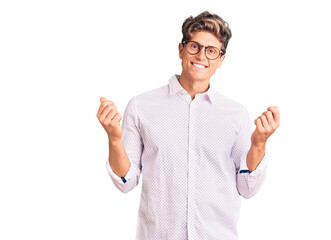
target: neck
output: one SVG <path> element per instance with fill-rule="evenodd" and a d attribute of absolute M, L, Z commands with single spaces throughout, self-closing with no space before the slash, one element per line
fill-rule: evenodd
<path fill-rule="evenodd" d="M 191 99 L 193 100 L 195 96 L 196 93 L 201 93 L 205 92 L 209 89 L 210 81 L 209 79 L 203 80 L 197 80 L 190 78 L 186 77 L 182 72 L 182 74 L 179 79 L 179 82 L 184 89 L 191 95 Z"/>

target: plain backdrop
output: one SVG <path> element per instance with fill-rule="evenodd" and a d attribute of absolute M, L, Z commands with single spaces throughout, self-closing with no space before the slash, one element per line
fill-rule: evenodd
<path fill-rule="evenodd" d="M 238 227 L 241 240 L 318 239 L 329 239 L 330 215 L 330 133 L 330 69 L 331 39 L 329 26 L 331 22 L 327 1 L 255 1 L 157 1 L 76 1 L 72 0 L 42 1 L 8 1 L 0 1 L 0 122 L 0 239 L 8 240 L 15 239 L 134 239 L 135 235 L 141 188 L 141 180 L 135 189 L 124 195 L 113 184 L 105 168 L 108 155 L 108 141 L 107 136 L 96 116 L 101 95 L 114 101 L 122 116 L 130 97 L 167 84 L 170 77 L 181 72 L 178 45 L 181 40 L 181 25 L 186 18 L 206 10 L 219 15 L 229 23 L 233 36 L 228 45 L 226 58 L 222 66 L 212 78 L 211 83 L 217 91 L 245 105 L 249 111 L 254 130 L 254 120 L 270 106 L 278 106 L 281 114 L 281 125 L 267 143 L 270 160 L 266 182 L 258 194 L 249 200 L 243 198 Z"/>

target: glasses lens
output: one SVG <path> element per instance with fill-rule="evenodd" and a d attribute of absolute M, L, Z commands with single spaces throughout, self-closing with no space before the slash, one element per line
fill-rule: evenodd
<path fill-rule="evenodd" d="M 214 47 L 208 47 L 206 50 L 206 54 L 207 58 L 211 59 L 215 59 L 219 56 L 220 52 L 219 49 L 218 49 Z"/>
<path fill-rule="evenodd" d="M 187 45 L 187 51 L 192 54 L 197 54 L 199 52 L 200 48 L 199 49 L 199 44 L 195 42 L 188 42 Z"/>
<path fill-rule="evenodd" d="M 210 46 L 206 48 L 206 57 L 209 59 L 213 60 L 219 57 L 220 55 L 220 51 L 219 49 L 215 47 Z M 189 53 L 194 55 L 195 54 L 199 53 L 201 47 L 199 43 L 192 41 L 186 43 L 186 49 Z"/>

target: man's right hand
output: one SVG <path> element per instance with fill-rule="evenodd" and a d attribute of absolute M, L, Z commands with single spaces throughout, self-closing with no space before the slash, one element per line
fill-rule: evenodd
<path fill-rule="evenodd" d="M 121 140 L 122 138 L 122 129 L 120 125 L 120 122 L 122 118 L 121 114 L 118 112 L 114 102 L 103 97 L 101 97 L 100 100 L 101 103 L 98 111 L 96 115 L 106 132 L 107 132 L 109 140 L 115 140 L 113 141 Z"/>

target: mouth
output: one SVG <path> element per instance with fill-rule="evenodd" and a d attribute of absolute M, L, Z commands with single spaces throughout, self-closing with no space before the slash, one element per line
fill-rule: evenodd
<path fill-rule="evenodd" d="M 191 62 L 191 63 L 195 68 L 200 69 L 204 69 L 208 67 L 206 65 L 194 62 Z"/>

